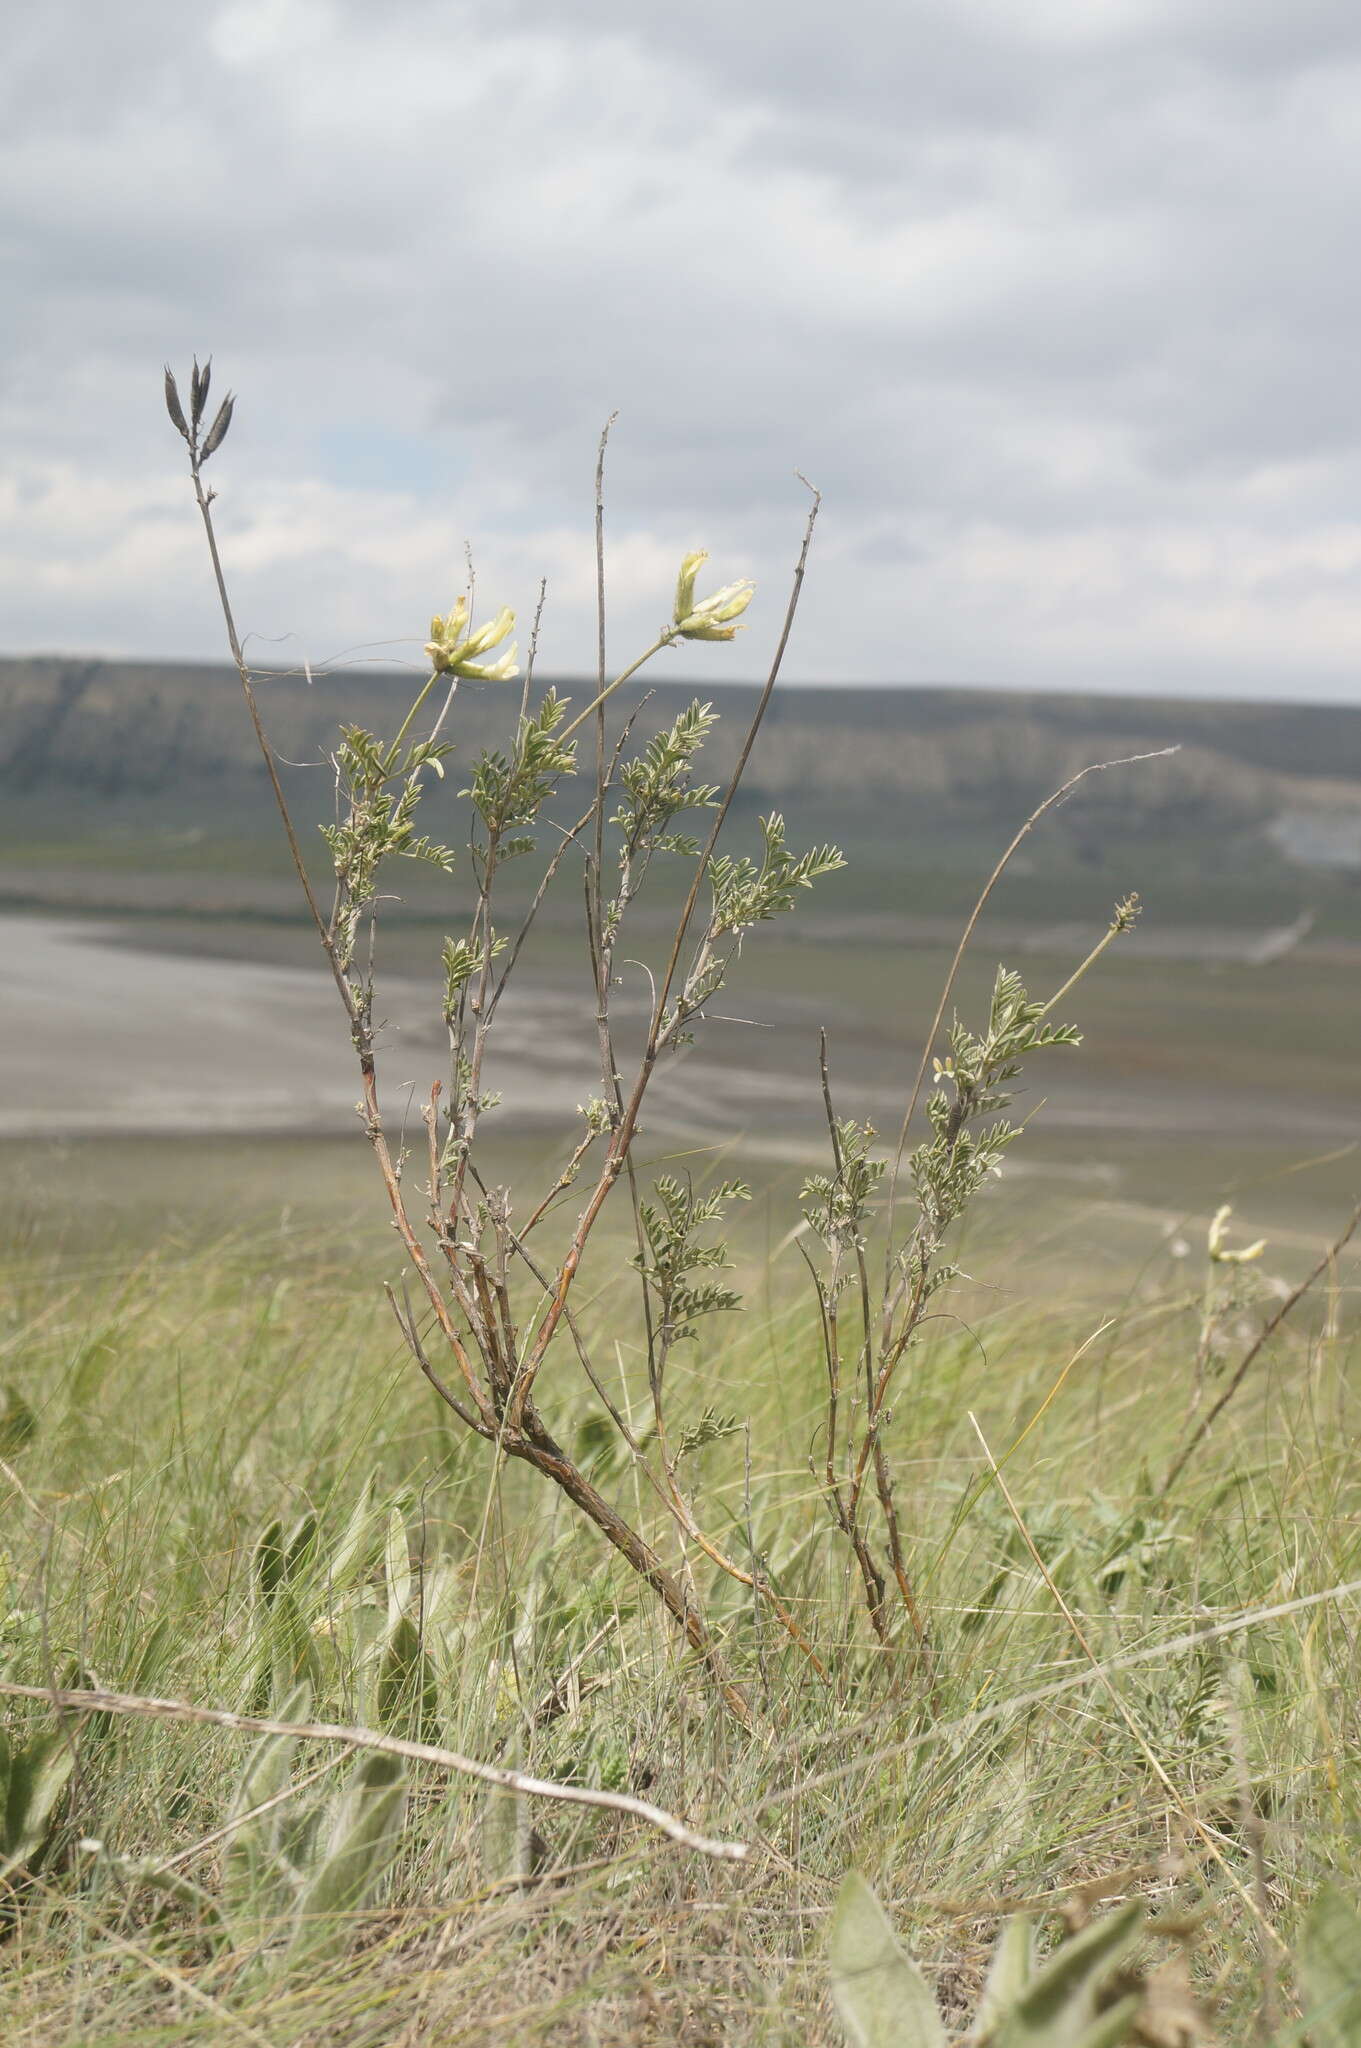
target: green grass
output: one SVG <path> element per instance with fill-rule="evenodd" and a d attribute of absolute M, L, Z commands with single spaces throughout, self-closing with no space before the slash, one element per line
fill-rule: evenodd
<path fill-rule="evenodd" d="M 794 1258 L 766 1266 L 758 1222 L 743 1254 L 753 1307 L 676 1372 L 678 1419 L 712 1401 L 751 1421 L 752 1483 L 738 1438 L 702 1452 L 701 1512 L 734 1543 L 749 1533 L 832 1667 L 826 1685 L 730 1581 L 711 1588 L 727 1651 L 756 1708 L 751 1736 L 725 1716 L 665 1625 L 563 1505 L 462 1438 L 409 1365 L 376 1286 L 391 1260 L 347 1176 L 317 1172 L 323 1147 L 295 1153 L 288 1219 L 263 1200 L 243 1147 L 234 1178 L 214 1153 L 182 1158 L 173 1232 L 149 1199 L 124 1218 L 35 1185 L 6 1275 L 0 1378 L 11 1391 L 3 1488 L 4 1676 L 32 1684 L 75 1677 L 244 1711 L 258 1694 L 262 1637 L 250 1555 L 262 1529 L 315 1510 L 321 1534 L 297 1597 L 319 1657 L 317 1712 L 346 1717 L 363 1699 L 327 1566 L 372 1474 L 376 1538 L 361 1581 L 381 1587 L 381 1525 L 396 1507 L 432 1606 L 424 1634 L 438 1693 L 436 1740 L 485 1758 L 515 1753 L 541 1774 L 632 1789 L 753 1850 L 741 1868 L 704 1862 L 617 1818 L 538 1808 L 546 1874 L 522 1891 L 508 1884 L 505 1816 L 475 1788 L 417 1768 L 397 1861 L 335 1956 L 285 1971 L 212 1949 L 201 1912 L 98 1866 L 75 1845 L 94 1836 L 116 1857 L 177 1857 L 211 1899 L 225 1881 L 220 1829 L 248 1740 L 224 1731 L 134 1720 L 66 1722 L 78 1758 L 46 1857 L 5 1913 L 0 2012 L 8 2043 L 401 2042 L 814 2043 L 838 2039 L 826 1999 L 826 1915 L 848 1866 L 870 1877 L 961 2027 L 1007 1901 L 1061 1899 L 1095 1879 L 1204 1916 L 1193 1968 L 1225 2041 L 1247 2040 L 1262 1978 L 1238 1745 L 1265 1831 L 1270 1917 L 1286 1943 L 1324 1876 L 1361 1888 L 1360 1666 L 1355 1595 L 1129 1665 L 1120 1660 L 1245 1612 L 1299 1600 L 1361 1576 L 1361 1495 L 1354 1466 L 1356 1337 L 1323 1333 L 1321 1303 L 1273 1346 L 1172 1500 L 1155 1486 L 1185 1426 L 1196 1319 L 1184 1268 L 1075 1261 L 1076 1209 L 1051 1218 L 1046 1277 L 1067 1245 L 1069 1288 L 1032 1281 L 999 1209 L 969 1247 L 978 1285 L 926 1333 L 892 1426 L 902 1515 L 932 1626 L 936 1682 L 873 1649 L 808 1472 L 819 1421 L 819 1374 Z M 1121 1705 L 1099 1684 L 988 1476 L 969 1411 L 1001 1459 L 1012 1495 Z M 640 1400 L 634 1303 L 615 1283 L 589 1310 L 628 1399 Z M 544 1396 L 559 1433 L 582 1449 L 586 1391 L 566 1357 Z M 565 1712 L 524 1738 L 515 1702 L 541 1699 L 590 1644 Z M 47 1709 L 13 1705 L 11 1739 L 52 1725 Z M 1065 1377 L 1062 1370 L 1105 1313 L 1118 1321 Z M 627 1469 L 597 1473 L 638 1506 Z M 1001 1298 L 983 1285 L 994 1260 L 1011 1282 Z"/>

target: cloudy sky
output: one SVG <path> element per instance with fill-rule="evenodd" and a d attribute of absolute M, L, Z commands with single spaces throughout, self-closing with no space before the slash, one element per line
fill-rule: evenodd
<path fill-rule="evenodd" d="M 821 485 L 826 507 L 789 674 L 808 680 L 942 681 L 1361 700 L 1361 9 L 1348 0 L 701 0 L 679 9 L 636 0 L 200 0 L 47 0 L 8 11 L 0 39 L 0 204 L 6 280 L 0 317 L 0 650 L 217 656 L 221 644 L 186 485 L 158 392 L 161 362 L 206 352 L 239 395 L 236 426 L 215 467 L 228 564 L 260 658 L 322 662 L 365 646 L 415 662 L 428 615 L 457 592 L 468 542 L 487 601 L 527 608 L 548 577 L 544 660 L 570 670 L 592 658 L 591 477 L 599 425 L 617 407 L 609 491 L 614 653 L 621 661 L 663 616 L 680 552 L 708 545 L 718 574 L 759 579 L 750 632 L 685 664 L 707 682 L 758 673 L 770 646 L 805 510 L 796 467 Z"/>

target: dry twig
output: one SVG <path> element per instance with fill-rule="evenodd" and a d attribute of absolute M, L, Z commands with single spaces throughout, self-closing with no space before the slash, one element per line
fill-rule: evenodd
<path fill-rule="evenodd" d="M 361 1727 L 329 1723 L 295 1723 L 197 1706 L 188 1702 L 101 1690 L 82 1690 L 28 1686 L 0 1680 L 0 1695 L 46 1703 L 62 1711 L 95 1712 L 159 1720 L 192 1722 L 251 1734 L 340 1743 L 349 1749 L 369 1751 L 420 1762 L 476 1780 L 512 1794 L 613 1811 L 638 1819 L 689 1850 L 718 1860 L 741 1861 L 747 1856 L 746 1844 L 701 1835 L 664 1809 L 630 1795 L 559 1783 L 480 1762 L 443 1747 L 407 1740 Z"/>

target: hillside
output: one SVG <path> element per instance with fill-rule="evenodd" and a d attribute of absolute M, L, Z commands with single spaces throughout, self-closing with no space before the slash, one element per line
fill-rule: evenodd
<path fill-rule="evenodd" d="M 1361 930 L 1361 708 L 1280 706 L 917 688 L 791 687 L 776 695 L 748 772 L 743 809 L 785 807 L 802 834 L 846 841 L 856 852 L 856 878 L 838 900 L 843 912 L 896 908 L 904 874 L 942 876 L 939 909 L 950 915 L 967 879 L 1036 802 L 1084 765 L 1115 756 L 1176 746 L 1175 755 L 1090 780 L 1027 847 L 1016 886 L 1035 876 L 1036 903 L 1020 915 L 1087 914 L 1136 861 L 1141 881 L 1161 883 L 1179 918 L 1261 924 L 1311 911 L 1347 937 Z M 253 904 L 263 908 L 278 875 L 280 908 L 286 899 L 260 766 L 233 672 L 228 667 L 38 658 L 0 661 L 1 896 L 10 900 L 68 900 L 71 868 L 94 864 L 99 901 L 107 900 L 114 870 L 142 877 L 127 899 L 151 907 L 170 889 L 165 868 L 222 892 L 225 876 L 258 875 Z M 301 816 L 322 817 L 332 800 L 327 754 L 340 724 L 395 728 L 413 684 L 407 669 L 262 676 L 260 702 Z M 443 803 L 459 788 L 457 765 L 505 741 L 517 698 L 503 686 L 465 686 L 453 729 L 458 751 Z M 650 691 L 621 691 L 612 722 L 637 712 L 640 736 L 671 718 L 702 686 L 669 679 Z M 732 763 L 756 698 L 750 685 L 712 691 L 723 718 L 711 746 L 715 779 Z M 585 678 L 558 678 L 556 687 L 583 705 L 593 689 Z"/>
<path fill-rule="evenodd" d="M 1159 806 L 1181 795 L 1237 808 L 1288 796 L 1306 805 L 1361 804 L 1361 706 L 1303 706 L 1035 694 L 941 688 L 787 687 L 772 702 L 760 751 L 750 770 L 753 787 L 857 790 L 973 801 L 1008 791 L 1024 792 L 1099 754 L 1178 744 L 1182 759 L 1142 778 L 1144 796 Z M 255 781 L 257 762 L 233 672 L 225 666 L 51 658 L 0 659 L 0 788 L 84 788 L 106 796 L 163 792 L 177 783 L 229 790 Z M 263 675 L 259 689 L 276 745 L 293 760 L 321 759 L 339 723 L 383 724 L 411 682 L 411 671 L 389 668 Z M 499 739 L 511 706 L 505 686 L 464 685 L 458 722 L 469 751 Z M 657 724 L 706 685 L 668 680 L 620 694 L 631 710 L 650 694 Z M 757 695 L 752 685 L 708 687 L 727 716 L 728 752 Z M 554 686 L 581 703 L 591 694 L 589 680 L 558 677 Z"/>

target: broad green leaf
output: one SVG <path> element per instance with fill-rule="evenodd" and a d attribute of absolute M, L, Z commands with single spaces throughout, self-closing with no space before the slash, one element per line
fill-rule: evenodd
<path fill-rule="evenodd" d="M 1135 1901 L 1099 1919 L 1063 1943 L 1048 1957 L 989 2041 L 989 2048 L 1101 2048 L 1101 2044 L 1122 2039 L 1121 2031 L 1109 2032 L 1115 2017 L 1098 2012 L 1098 1993 L 1110 1970 L 1139 1942 L 1145 1915 L 1143 1901 Z"/>
<path fill-rule="evenodd" d="M 1298 1972 L 1308 2005 L 1305 2022 L 1318 2048 L 1361 2048 L 1361 1919 L 1336 1885 L 1324 1884 L 1305 1921 L 1299 1944 Z"/>
<path fill-rule="evenodd" d="M 353 1703 L 348 1710 L 353 1719 L 366 1725 L 375 1723 L 378 1715 L 377 1696 L 387 1635 L 386 1609 L 374 1600 L 353 1593 L 337 1610 L 319 1636 L 314 1637 L 321 1668 L 327 1675 L 321 1690 L 340 1693 Z"/>
<path fill-rule="evenodd" d="M 1142 2000 L 1137 1993 L 1122 1999 L 1105 2011 L 1075 2042 L 1075 2048 L 1116 2048 L 1130 2038 L 1130 2030 L 1142 2007 Z"/>
<path fill-rule="evenodd" d="M 287 1908 L 289 1889 L 287 1864 L 281 1850 L 287 1811 L 286 1800 L 249 1820 L 242 1817 L 284 1793 L 292 1784 L 292 1763 L 298 1740 L 292 1736 L 265 1735 L 252 1748 L 236 1784 L 227 1818 L 241 1822 L 228 1837 L 223 1864 L 223 1911 L 233 1923 L 239 1940 L 265 1940 L 278 1914 Z M 311 1706 L 311 1689 L 303 1684 L 284 1700 L 278 1718 L 305 1721 Z"/>
<path fill-rule="evenodd" d="M 315 1557 L 319 1527 L 316 1512 L 308 1510 L 298 1521 L 290 1532 L 284 1549 L 283 1564 L 283 1577 L 291 1581 L 300 1578 Z"/>
<path fill-rule="evenodd" d="M 294 1735 L 263 1735 L 252 1748 L 238 1778 L 230 1810 L 232 1816 L 243 1814 L 266 1799 L 276 1796 L 290 1782 L 292 1762 L 298 1739 Z M 305 1682 L 296 1686 L 279 1704 L 277 1719 L 296 1725 L 305 1723 L 311 1711 L 312 1697 L 310 1686 Z"/>
<path fill-rule="evenodd" d="M 121 1879 L 130 1886 L 145 1885 L 192 1909 L 214 1935 L 220 1937 L 227 1932 L 227 1925 L 217 1900 L 181 1871 L 152 1857 L 134 1857 L 109 1851 L 101 1841 L 83 1841 L 80 1847 L 117 1872 Z"/>
<path fill-rule="evenodd" d="M 432 1740 L 438 1725 L 438 1690 L 433 1666 L 424 1650 L 415 1621 L 409 1612 L 403 1612 L 389 1632 L 381 1663 L 377 1699 L 379 1721 L 382 1728 L 404 1733 L 417 1740 Z"/>
<path fill-rule="evenodd" d="M 980 2040 L 985 2042 L 1019 2000 L 1032 1979 L 1034 1937 L 1032 1924 L 1027 1915 L 1015 1914 L 1004 1923 L 1000 1931 L 975 2018 L 974 2029 Z"/>
<path fill-rule="evenodd" d="M 493 1881 L 512 1881 L 523 1884 L 533 1875 L 532 1822 L 528 1800 L 524 1795 L 492 1785 L 486 1793 L 481 1832 L 482 1863 L 487 1876 Z M 501 1760 L 510 1768 L 523 1769 L 526 1760 L 523 1730 L 519 1730 L 507 1741 Z"/>
<path fill-rule="evenodd" d="M 376 1547 L 376 1537 L 374 1505 L 377 1480 L 376 1472 L 371 1471 L 362 1486 L 358 1500 L 328 1562 L 326 1576 L 327 1588 L 334 1592 L 342 1591 L 368 1567 Z"/>
<path fill-rule="evenodd" d="M 366 1756 L 358 1765 L 341 1800 L 322 1861 L 301 1893 L 291 1951 L 314 1954 L 318 1947 L 342 1944 L 350 1937 L 345 1918 L 359 1910 L 385 1873 L 399 1845 L 405 1808 L 406 1789 L 401 1761 L 379 1753 Z"/>
<path fill-rule="evenodd" d="M 410 1604 L 412 1578 L 405 1525 L 402 1515 L 394 1508 L 389 1517 L 385 1550 L 385 1563 L 388 1597 L 389 1624 L 393 1627 Z"/>
<path fill-rule="evenodd" d="M 0 1454 L 10 1458 L 24 1449 L 37 1432 L 38 1424 L 37 1417 L 28 1402 L 13 1388 L 6 1386 L 4 1390 L 5 1399 L 0 1411 Z"/>
<path fill-rule="evenodd" d="M 4 1855 L 13 1867 L 33 1864 L 43 1847 L 56 1805 L 71 1775 L 76 1755 L 68 1735 L 58 1731 L 35 1737 L 21 1749 L 10 1749 L 4 1815 Z"/>
<path fill-rule="evenodd" d="M 128 1680 L 128 1689 L 137 1693 L 145 1692 L 150 1689 L 164 1663 L 166 1650 L 177 1638 L 177 1632 L 168 1617 L 163 1616 L 154 1624 L 140 1646 Z"/>
<path fill-rule="evenodd" d="M 833 1914 L 830 1942 L 831 1994 L 851 2048 L 946 2048 L 947 2038 L 931 1991 L 898 1940 L 873 1891 L 859 1874 L 851 1871 L 842 1884 Z"/>
<path fill-rule="evenodd" d="M 466 1630 L 467 1584 L 463 1573 L 450 1562 L 436 1565 L 425 1573 L 422 1587 L 421 1614 L 424 1635 L 427 1645 Z"/>
<path fill-rule="evenodd" d="M 265 1606 L 270 1605 L 284 1576 L 285 1558 L 282 1520 L 276 1517 L 262 1532 L 257 1540 L 252 1553 L 251 1568 L 252 1586 L 258 1600 Z"/>
<path fill-rule="evenodd" d="M 221 1910 L 216 1900 L 200 1886 L 176 1869 L 157 1864 L 153 1859 L 118 1859 L 130 1879 L 141 1882 L 191 1908 L 209 1925 L 218 1928 L 225 1927 Z"/>
<path fill-rule="evenodd" d="M 256 1692 L 255 1711 L 289 1719 L 277 1705 L 302 1685 L 313 1695 L 321 1680 L 321 1663 L 314 1634 L 288 1584 L 281 1584 L 276 1592 L 264 1626 L 263 1661 Z"/>

